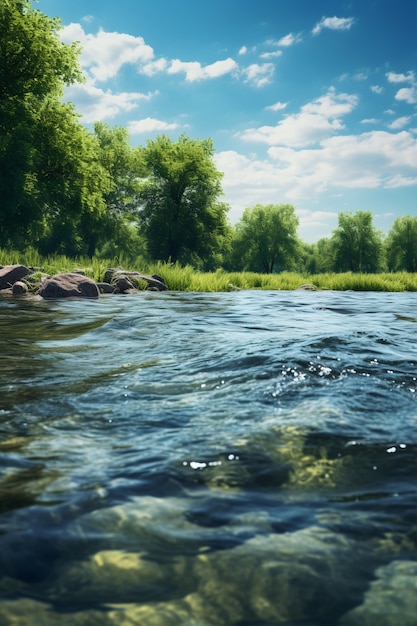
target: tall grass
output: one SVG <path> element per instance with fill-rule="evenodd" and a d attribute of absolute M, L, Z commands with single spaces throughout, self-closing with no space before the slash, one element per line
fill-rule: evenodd
<path fill-rule="evenodd" d="M 417 273 L 400 272 L 375 274 L 337 273 L 327 273 L 312 275 L 290 272 L 283 272 L 279 274 L 262 274 L 250 272 L 227 272 L 221 269 L 208 273 L 198 271 L 191 267 L 165 263 L 145 263 L 140 256 L 133 262 L 126 259 L 121 256 L 111 259 L 77 257 L 72 259 L 62 255 L 50 255 L 42 258 L 34 248 L 29 248 L 22 253 L 12 250 L 0 249 L 0 265 L 8 265 L 20 263 L 38 269 L 50 275 L 82 268 L 88 276 L 98 282 L 102 281 L 107 268 L 122 268 L 132 271 L 138 271 L 148 275 L 157 274 L 163 277 L 170 290 L 193 292 L 222 292 L 242 289 L 247 290 L 294 290 L 304 284 L 314 284 L 318 289 L 335 290 L 376 291 L 388 292 L 417 291 Z"/>

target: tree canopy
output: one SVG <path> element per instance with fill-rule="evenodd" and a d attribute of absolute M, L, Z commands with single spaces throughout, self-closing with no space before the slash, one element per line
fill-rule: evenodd
<path fill-rule="evenodd" d="M 275 270 L 290 269 L 294 261 L 298 246 L 297 230 L 298 226 L 298 220 L 293 206 L 288 204 L 272 205 L 258 205 L 246 209 L 236 227 L 236 234 L 233 246 L 234 265 L 240 269 L 248 269 L 261 272 L 271 273 Z"/>
<path fill-rule="evenodd" d="M 417 272 L 417 217 L 404 216 L 396 219 L 388 234 L 386 243 L 387 247 L 387 258 L 389 270 L 404 270 L 410 272 Z"/>
<path fill-rule="evenodd" d="M 207 258 L 215 249 L 220 237 L 224 234 L 227 228 L 226 214 L 228 207 L 217 199 L 222 193 L 221 182 L 222 174 L 217 171 L 213 160 L 214 148 L 211 140 L 192 140 L 184 134 L 175 142 L 165 135 L 161 135 L 153 141 L 149 140 L 144 151 L 144 159 L 150 175 L 142 190 L 143 205 L 140 214 L 141 225 L 146 239 L 149 253 L 152 258 L 166 261 L 188 263 Z"/>
<path fill-rule="evenodd" d="M 79 46 L 63 44 L 59 38 L 60 21 L 35 10 L 27 0 L 2 0 L 0 7 L 0 219 L 1 243 L 17 243 L 28 238 L 35 240 L 42 236 L 43 228 L 52 229 L 54 221 L 62 221 L 62 207 L 66 207 L 64 221 L 89 210 L 98 211 L 103 207 L 96 186 L 102 182 L 96 168 L 92 167 L 94 157 L 87 131 L 82 127 L 72 106 L 61 102 L 64 86 L 83 78 L 78 63 Z"/>
<path fill-rule="evenodd" d="M 332 244 L 334 255 L 334 263 L 336 271 L 371 272 L 378 271 L 380 265 L 382 249 L 382 238 L 380 234 L 373 225 L 373 218 L 371 212 L 358 211 L 354 214 L 341 212 L 338 217 L 338 227 L 333 233 L 332 240 Z"/>

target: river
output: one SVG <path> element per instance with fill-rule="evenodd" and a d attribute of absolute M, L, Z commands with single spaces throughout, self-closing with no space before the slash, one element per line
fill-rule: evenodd
<path fill-rule="evenodd" d="M 37 301 L 0 298 L 0 624 L 8 626 L 268 626 L 283 624 L 290 626 L 417 626 L 417 294 L 336 292 L 241 291 L 230 293 L 141 293 L 122 296 L 102 296 L 99 300 Z"/>

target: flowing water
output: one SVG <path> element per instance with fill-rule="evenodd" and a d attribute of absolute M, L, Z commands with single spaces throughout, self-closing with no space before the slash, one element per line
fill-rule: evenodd
<path fill-rule="evenodd" d="M 97 301 L 37 301 L 0 299 L 0 625 L 250 626 L 292 625 L 305 626 L 416 626 L 417 615 L 417 294 L 336 292 L 239 292 L 222 294 L 154 293 L 102 297 Z"/>

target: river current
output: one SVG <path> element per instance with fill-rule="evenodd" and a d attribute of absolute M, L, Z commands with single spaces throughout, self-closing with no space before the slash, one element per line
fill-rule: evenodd
<path fill-rule="evenodd" d="M 276 626 L 417 626 L 417 294 L 399 293 L 239 291 L 217 294 L 143 292 L 122 296 L 102 296 L 98 301 L 37 301 L 0 298 L 0 624 L 7 626 Z"/>

